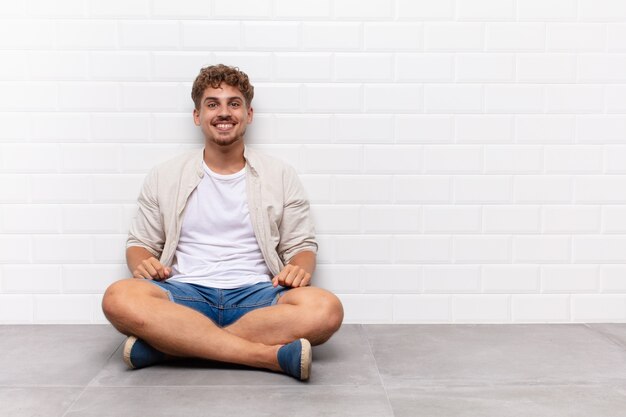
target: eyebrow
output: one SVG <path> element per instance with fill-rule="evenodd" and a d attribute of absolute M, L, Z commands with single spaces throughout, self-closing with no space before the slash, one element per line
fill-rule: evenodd
<path fill-rule="evenodd" d="M 210 100 L 219 101 L 219 98 L 217 97 L 208 97 L 204 98 L 203 102 L 209 101 Z M 243 101 L 244 100 L 240 97 L 238 96 L 233 96 L 231 97 L 226 97 L 227 100 L 233 100 L 235 99 Z"/>

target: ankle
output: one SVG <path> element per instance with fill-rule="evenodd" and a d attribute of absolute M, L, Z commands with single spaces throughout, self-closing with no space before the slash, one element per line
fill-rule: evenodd
<path fill-rule="evenodd" d="M 274 345 L 272 346 L 268 346 L 267 352 L 266 363 L 264 367 L 271 370 L 276 371 L 282 372 L 282 369 L 279 364 L 278 359 L 278 350 L 284 345 Z"/>

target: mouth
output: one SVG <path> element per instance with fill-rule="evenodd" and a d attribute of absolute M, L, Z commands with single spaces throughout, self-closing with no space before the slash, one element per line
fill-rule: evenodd
<path fill-rule="evenodd" d="M 219 123 L 214 123 L 213 125 L 218 131 L 222 131 L 225 132 L 230 130 L 234 128 L 235 124 L 236 123 L 230 122 L 221 122 Z"/>

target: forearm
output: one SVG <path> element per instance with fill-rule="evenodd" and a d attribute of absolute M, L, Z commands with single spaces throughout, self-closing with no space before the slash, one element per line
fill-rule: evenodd
<path fill-rule="evenodd" d="M 142 247 L 136 246 L 131 246 L 126 249 L 126 259 L 128 268 L 131 272 L 135 271 L 142 261 L 149 258 L 154 257 L 154 255 L 146 249 Z"/>
<path fill-rule="evenodd" d="M 302 251 L 293 256 L 290 260 L 289 264 L 298 266 L 302 268 L 307 272 L 312 275 L 316 267 L 316 254 L 311 251 Z"/>

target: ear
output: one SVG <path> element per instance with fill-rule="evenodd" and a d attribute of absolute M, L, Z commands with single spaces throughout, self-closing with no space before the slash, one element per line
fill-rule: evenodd
<path fill-rule="evenodd" d="M 198 110 L 194 108 L 193 113 L 193 117 L 194 123 L 196 126 L 200 126 L 200 114 Z"/>
<path fill-rule="evenodd" d="M 254 109 L 252 107 L 248 107 L 247 113 L 248 119 L 248 124 L 252 122 L 253 121 Z"/>

